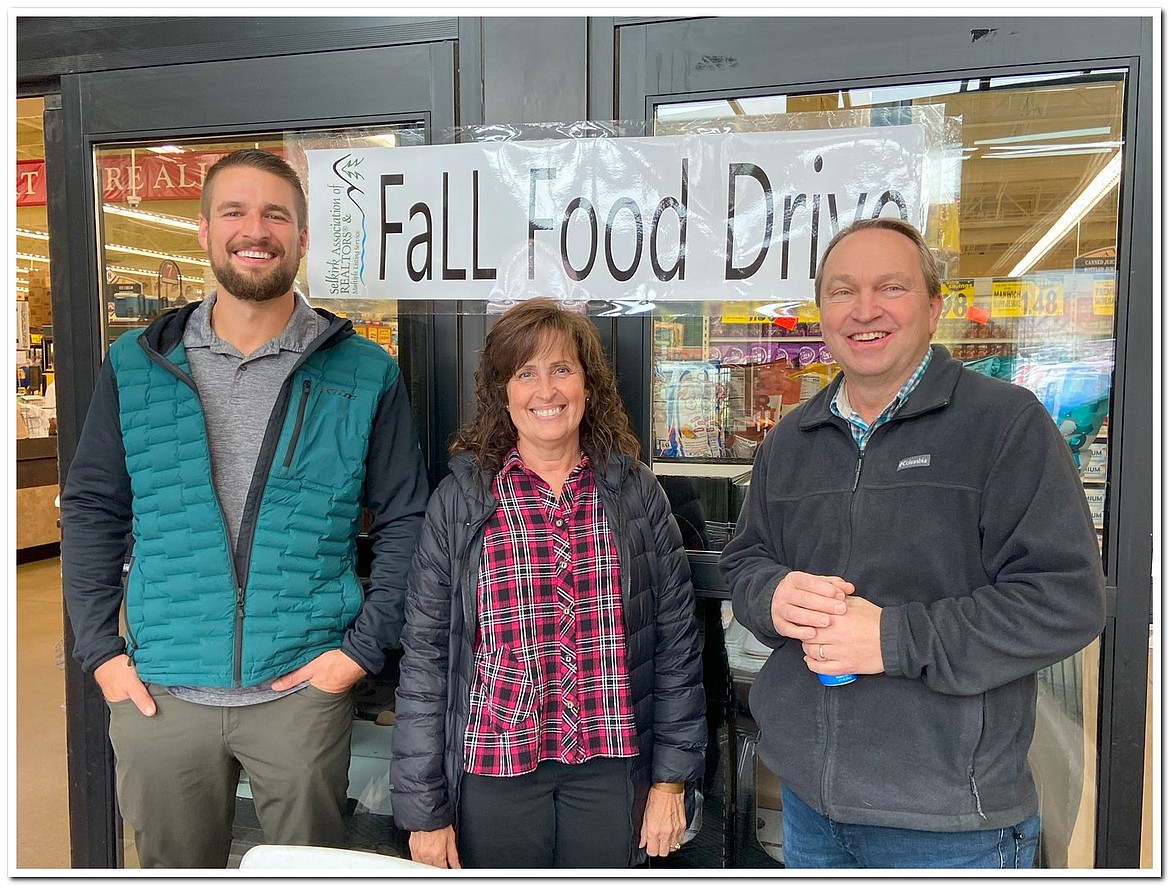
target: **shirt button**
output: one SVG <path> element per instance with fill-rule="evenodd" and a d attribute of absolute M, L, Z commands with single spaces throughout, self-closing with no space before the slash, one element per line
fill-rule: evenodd
<path fill-rule="evenodd" d="M 563 528 L 564 524 L 564 520 L 558 517 L 555 521 L 555 525 L 559 528 Z"/>

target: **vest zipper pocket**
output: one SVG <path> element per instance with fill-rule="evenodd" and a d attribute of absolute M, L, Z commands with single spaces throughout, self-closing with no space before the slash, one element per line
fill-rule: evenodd
<path fill-rule="evenodd" d="M 132 555 L 124 562 L 122 579 L 123 589 L 123 605 L 125 609 L 126 639 L 126 654 L 130 665 L 134 666 L 134 659 L 137 646 L 132 627 L 126 595 L 129 583 L 129 578 L 134 562 L 134 556 Z"/>
<path fill-rule="evenodd" d="M 294 426 L 289 445 L 282 465 L 287 468 L 291 465 L 300 434 L 311 386 L 311 380 L 305 379 L 302 384 L 302 390 Z"/>
<path fill-rule="evenodd" d="M 234 646 L 233 682 L 236 687 L 242 686 L 242 635 L 244 616 L 244 592 L 242 587 L 236 586 L 236 604 Z"/>

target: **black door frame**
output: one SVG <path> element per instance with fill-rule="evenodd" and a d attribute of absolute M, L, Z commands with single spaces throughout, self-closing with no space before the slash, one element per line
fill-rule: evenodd
<path fill-rule="evenodd" d="M 282 131 L 422 121 L 430 134 L 455 126 L 456 77 L 455 28 L 453 19 L 444 41 L 288 55 L 66 75 L 60 77 L 60 108 L 46 110 L 46 173 L 49 179 L 50 273 L 61 397 L 58 404 L 60 477 L 67 476 L 102 357 L 98 241 L 92 156 L 96 145 L 126 141 L 197 136 L 211 139 Z M 122 864 L 121 839 L 113 781 L 113 761 L 107 735 L 108 710 L 92 679 L 66 656 L 66 722 L 70 800 L 71 859 L 73 868 L 109 868 Z M 412 305 L 411 318 L 403 327 L 404 375 L 427 380 L 426 402 L 414 404 L 429 465 L 446 434 L 446 414 L 435 409 L 434 391 L 448 389 L 443 347 L 453 336 L 441 326 L 453 318 L 436 316 L 423 305 Z M 71 650 L 74 636 L 65 618 L 65 645 Z M 373 88 L 380 83 L 394 83 L 393 89 Z M 302 84 L 295 91 L 285 88 L 290 81 Z M 338 83 L 355 85 L 351 90 L 338 89 Z"/>
<path fill-rule="evenodd" d="M 1148 637 L 1152 602 L 1153 298 L 1125 298 L 1122 293 L 1153 293 L 1153 19 L 1128 18 L 1025 18 L 964 16 L 909 18 L 589 18 L 586 70 L 589 119 L 642 119 L 652 114 L 652 102 L 690 92 L 731 91 L 838 83 L 842 80 L 905 80 L 908 65 L 917 79 L 936 79 L 950 72 L 991 70 L 1001 74 L 1043 58 L 1062 68 L 1073 62 L 1130 65 L 1126 170 L 1123 175 L 1121 218 L 1127 242 L 1119 245 L 1118 353 L 1113 410 L 1119 434 L 1111 454 L 1108 540 L 1109 618 L 1102 642 L 1097 859 L 1099 868 L 1137 867 L 1139 855 Z M 125 79 L 135 69 L 401 45 L 449 43 L 455 56 L 455 107 L 448 116 L 438 112 L 452 88 L 435 84 L 429 102 L 433 128 L 485 122 L 484 115 L 484 18 L 228 18 L 198 17 L 18 19 L 17 60 L 18 95 L 48 94 L 45 128 L 54 324 L 61 388 L 58 403 L 61 476 L 68 470 L 101 358 L 96 272 L 91 148 L 117 98 L 97 89 L 107 76 L 150 87 L 150 75 Z M 104 703 L 89 679 L 66 670 L 73 867 L 116 867 L 121 838 L 117 827 Z M 439 452 L 468 400 L 477 347 L 488 324 L 480 317 L 423 311 L 410 322 L 422 324 L 428 342 L 419 357 L 436 372 L 433 390 L 460 390 L 462 399 L 439 397 L 426 430 L 431 452 Z M 649 460 L 651 320 L 619 317 L 599 324 L 612 348 L 622 392 Z M 170 111 L 141 116 L 142 131 L 121 133 L 129 138 L 169 134 Z M 781 55 L 803 75 L 785 80 L 774 75 Z M 750 48 L 752 34 L 773 35 L 770 53 Z M 393 104 L 398 84 L 388 79 L 383 104 Z M 295 91 L 324 85 L 299 76 Z M 666 74 L 683 79 L 682 85 L 662 87 Z M 670 58 L 665 43 L 693 56 Z M 704 66 L 695 64 L 705 53 L 714 57 Z M 522 54 L 530 47 L 498 47 Z M 442 460 L 432 460 L 432 482 Z M 66 649 L 73 643 L 66 623 Z"/>
<path fill-rule="evenodd" d="M 1097 803 L 1096 867 L 1137 868 L 1140 856 L 1149 636 L 1152 606 L 1153 330 L 1153 126 L 1154 18 L 1024 18 L 967 16 L 910 18 L 713 18 L 684 20 L 592 19 L 590 51 L 591 117 L 651 121 L 656 103 L 767 92 L 812 92 L 844 86 L 859 87 L 1088 68 L 1125 67 L 1129 72 L 1126 102 L 1126 149 L 1121 184 L 1114 396 L 1110 424 L 1114 439 L 1109 471 L 1106 538 L 1107 620 L 1101 643 Z M 627 329 L 615 338 L 618 375 L 648 458 L 650 451 L 649 408 L 634 413 L 633 404 L 650 404 L 650 372 L 652 318 L 622 320 Z"/>

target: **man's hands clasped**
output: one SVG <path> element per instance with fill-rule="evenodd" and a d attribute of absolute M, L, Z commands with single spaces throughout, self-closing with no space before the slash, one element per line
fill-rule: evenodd
<path fill-rule="evenodd" d="M 774 629 L 781 635 L 801 641 L 806 666 L 815 673 L 828 675 L 880 673 L 884 671 L 880 641 L 880 624 L 881 608 L 855 594 L 855 585 L 838 576 L 812 574 L 794 571 L 788 573 L 775 587 L 770 609 Z"/>

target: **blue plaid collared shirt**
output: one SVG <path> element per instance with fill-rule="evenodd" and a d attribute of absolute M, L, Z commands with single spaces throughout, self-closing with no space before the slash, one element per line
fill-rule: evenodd
<path fill-rule="evenodd" d="M 869 439 L 877 428 L 891 420 L 908 398 L 925 374 L 932 355 L 932 348 L 928 347 L 925 357 L 903 385 L 893 399 L 872 423 L 867 424 L 851 406 L 846 395 L 844 383 L 840 386 L 836 395 L 830 405 L 831 411 L 848 423 L 854 439 L 860 451 L 864 452 Z"/>

